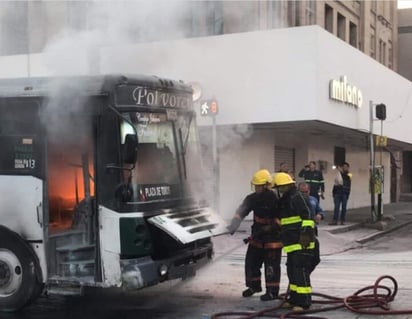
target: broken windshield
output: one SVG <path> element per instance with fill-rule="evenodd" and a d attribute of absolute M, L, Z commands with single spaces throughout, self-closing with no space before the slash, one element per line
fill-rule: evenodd
<path fill-rule="evenodd" d="M 129 171 L 125 171 L 125 182 L 130 178 L 133 194 L 131 201 L 137 202 L 169 199 L 201 193 L 204 183 L 201 178 L 202 167 L 197 130 L 193 114 L 189 112 L 180 112 L 172 116 L 166 113 L 134 112 L 126 115 L 134 125 L 134 129 L 128 122 L 123 121 L 121 127 L 122 144 L 124 144 L 126 134 L 132 134 L 136 131 L 138 135 L 138 153 L 136 165 Z"/>
<path fill-rule="evenodd" d="M 146 201 L 170 198 L 179 194 L 179 174 L 176 148 L 175 144 L 173 122 L 169 121 L 165 113 L 134 112 L 136 113 L 129 113 L 131 122 L 135 123 L 135 128 L 138 135 L 138 158 L 135 167 L 130 171 L 125 171 L 125 178 L 129 178 L 131 173 L 131 180 L 133 191 L 133 196 L 132 201 Z M 122 145 L 125 141 L 125 136 L 134 132 L 133 128 L 124 120 L 121 127 Z"/>

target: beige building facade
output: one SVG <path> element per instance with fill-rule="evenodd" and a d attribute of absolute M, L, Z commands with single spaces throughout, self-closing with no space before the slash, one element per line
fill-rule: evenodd
<path fill-rule="evenodd" d="M 412 19 L 412 9 L 402 9 L 398 11 L 398 17 L 399 25 L 398 23 L 399 45 L 399 49 L 398 53 L 399 65 L 398 72 L 403 76 L 407 78 L 412 81 Z"/>
<path fill-rule="evenodd" d="M 398 57 L 399 61 L 399 65 L 398 72 L 403 76 L 412 82 L 412 13 L 412 9 L 402 9 L 398 11 L 398 23 L 399 45 Z M 405 176 L 407 176 L 404 183 L 401 184 L 401 191 L 404 193 L 408 193 L 412 192 L 412 186 L 406 181 L 412 181 L 412 169 L 406 168 L 404 172 Z M 412 152 L 403 152 L 403 162 L 412 162 Z"/>
<path fill-rule="evenodd" d="M 104 31 L 110 25 L 117 23 L 116 19 L 123 19 L 123 12 L 115 13 L 122 6 L 135 17 L 136 21 L 128 18 L 127 40 L 132 43 L 180 38 L 210 36 L 299 26 L 318 25 L 393 70 L 397 71 L 398 57 L 397 0 L 354 1 L 314 0 L 290 1 L 282 0 L 270 1 L 266 0 L 250 1 L 186 1 L 178 0 L 165 3 L 158 7 L 154 4 L 150 5 L 150 1 L 109 1 L 105 2 L 95 1 L 6 1 L 0 2 L 0 55 L 10 55 L 42 52 L 49 43 L 69 32 L 81 31 L 86 32 L 97 28 Z M 158 33 L 150 29 L 151 22 L 156 27 L 161 24 Z M 115 14 L 106 14 L 111 11 Z"/>

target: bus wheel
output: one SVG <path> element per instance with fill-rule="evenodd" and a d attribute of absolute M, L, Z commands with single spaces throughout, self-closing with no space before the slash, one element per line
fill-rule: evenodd
<path fill-rule="evenodd" d="M 17 240 L 11 236 L 0 233 L 0 310 L 2 311 L 11 312 L 20 309 L 29 303 L 38 292 L 39 290 L 39 283 L 36 274 L 36 264 L 32 253 L 22 240 Z"/>

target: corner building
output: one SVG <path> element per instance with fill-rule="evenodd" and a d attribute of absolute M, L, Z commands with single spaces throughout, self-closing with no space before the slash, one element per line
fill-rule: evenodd
<path fill-rule="evenodd" d="M 332 166 L 343 161 L 349 161 L 354 178 L 348 208 L 370 206 L 369 179 L 370 155 L 370 104 L 385 103 L 387 118 L 382 124 L 382 134 L 388 137 L 387 147 L 375 147 L 375 164 L 384 166 L 384 184 L 383 203 L 398 201 L 400 194 L 400 185 L 411 181 L 401 173 L 412 164 L 402 161 L 402 153 L 412 149 L 412 128 L 410 124 L 412 117 L 412 86 L 411 82 L 318 26 L 307 26 L 227 35 L 129 46 L 125 48 L 109 49 L 102 53 L 102 73 L 112 71 L 153 73 L 198 82 L 202 88 L 202 99 L 217 98 L 219 105 L 219 113 L 216 117 L 219 164 L 219 176 L 220 210 L 222 215 L 229 218 L 236 206 L 250 189 L 250 177 L 256 169 L 267 168 L 273 171 L 278 170 L 280 161 L 286 161 L 296 173 L 309 161 L 316 161 L 322 167 L 326 186 L 326 198 L 321 204 L 325 210 L 333 209 L 332 186 L 336 172 Z M 198 114 L 203 136 L 211 137 L 211 119 Z M 381 135 L 381 121 L 374 119 L 372 132 Z M 154 67 L 152 62 L 157 60 L 163 62 Z"/>

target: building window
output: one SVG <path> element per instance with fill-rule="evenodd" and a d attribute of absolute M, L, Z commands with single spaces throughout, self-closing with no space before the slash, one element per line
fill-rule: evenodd
<path fill-rule="evenodd" d="M 207 29 L 204 23 L 204 17 L 205 19 L 203 12 L 207 9 L 203 8 L 205 7 L 203 3 L 199 1 L 200 2 L 192 2 L 190 3 L 191 7 L 191 35 L 196 37 L 206 35 L 207 33 Z"/>
<path fill-rule="evenodd" d="M 269 4 L 270 6 L 270 10 L 271 14 L 269 18 L 270 24 L 272 28 L 279 28 L 283 26 L 284 26 L 284 22 L 282 19 L 282 3 L 277 1 L 276 2 L 272 2 L 272 0 Z"/>
<path fill-rule="evenodd" d="M 28 52 L 28 45 L 29 41 L 28 34 L 28 2 L 24 1 L 8 1 L 1 3 L 2 7 L 2 13 L 0 23 L 0 54 L 3 55 L 24 54 Z"/>
<path fill-rule="evenodd" d="M 216 30 L 218 29 L 219 19 L 219 15 L 224 17 L 224 26 L 223 21 L 220 25 L 221 29 L 224 30 L 224 34 L 255 31 L 259 29 L 259 1 L 206 1 L 212 5 L 215 11 L 214 15 L 215 29 Z M 219 34 L 217 30 L 214 34 Z M 220 15 L 219 10 L 223 11 Z"/>
<path fill-rule="evenodd" d="M 388 67 L 391 69 L 393 69 L 393 48 L 392 43 L 393 42 L 389 41 L 388 46 Z"/>
<path fill-rule="evenodd" d="M 330 32 L 333 33 L 333 8 L 327 5 L 325 5 L 325 19 L 324 23 L 325 25 L 325 29 Z"/>
<path fill-rule="evenodd" d="M 377 17 L 375 13 L 371 11 L 370 18 L 371 28 L 374 28 L 375 30 L 376 26 Z"/>
<path fill-rule="evenodd" d="M 219 1 L 215 1 L 217 2 L 213 2 L 214 6 L 213 15 L 213 31 L 215 35 L 220 35 L 224 33 L 224 28 L 223 9 L 223 2 Z"/>
<path fill-rule="evenodd" d="M 377 9 L 377 1 L 371 1 L 371 11 L 376 13 Z"/>
<path fill-rule="evenodd" d="M 386 44 L 381 38 L 379 41 L 379 57 L 378 57 L 380 62 L 385 65 L 386 63 Z"/>
<path fill-rule="evenodd" d="M 374 58 L 375 58 L 376 46 L 375 30 L 371 25 L 370 38 L 370 56 Z"/>
<path fill-rule="evenodd" d="M 45 12 L 46 3 L 42 1 L 31 1 L 28 7 L 28 38 L 27 53 L 35 53 L 42 52 L 47 41 L 47 35 L 45 31 L 47 30 L 48 21 Z"/>
<path fill-rule="evenodd" d="M 357 37 L 358 39 L 357 32 L 357 25 L 351 22 L 350 21 L 349 28 L 349 43 L 356 48 L 357 46 Z"/>
<path fill-rule="evenodd" d="M 274 172 L 278 172 L 280 169 L 281 164 L 284 163 L 288 165 L 290 175 L 294 175 L 295 173 L 295 149 L 291 148 L 276 146 L 275 145 L 274 152 Z"/>
<path fill-rule="evenodd" d="M 334 166 L 341 165 L 346 161 L 346 150 L 344 147 L 340 147 L 336 146 L 334 148 Z"/>
<path fill-rule="evenodd" d="M 214 2 L 204 1 L 194 1 L 190 2 L 191 6 L 191 35 L 196 37 L 199 36 L 206 36 L 219 34 L 223 34 L 224 30 L 223 3 L 218 1 Z"/>
<path fill-rule="evenodd" d="M 310 25 L 315 24 L 315 1 L 313 0 L 309 0 L 305 2 L 306 4 L 306 8 L 305 12 L 306 16 L 306 25 Z"/>
<path fill-rule="evenodd" d="M 337 15 L 337 36 L 344 41 L 346 41 L 346 18 L 342 15 L 339 12 Z"/>
<path fill-rule="evenodd" d="M 289 27 L 298 26 L 296 17 L 297 15 L 297 7 L 295 3 L 291 1 L 288 1 L 287 4 L 287 13 L 288 25 Z"/>
<path fill-rule="evenodd" d="M 82 1 L 76 2 L 74 1 L 67 4 L 67 24 L 71 29 L 79 31 L 87 30 L 88 28 L 88 23 L 87 14 L 90 10 L 91 3 L 87 2 L 80 2 Z"/>

